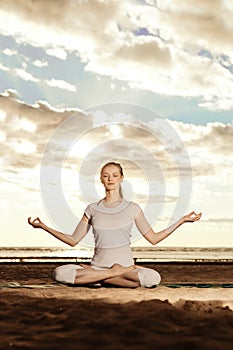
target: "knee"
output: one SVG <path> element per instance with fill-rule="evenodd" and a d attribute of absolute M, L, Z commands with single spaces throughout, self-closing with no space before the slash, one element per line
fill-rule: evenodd
<path fill-rule="evenodd" d="M 140 282 L 140 286 L 149 288 L 155 286 L 159 284 L 161 280 L 161 278 L 160 274 L 156 271 L 152 269 L 148 268 L 143 268 L 138 270 L 138 277 Z"/>
<path fill-rule="evenodd" d="M 73 265 L 69 264 L 67 265 L 63 265 L 58 267 L 54 270 L 53 275 L 54 280 L 55 280 L 62 283 L 70 284 L 74 284 L 75 280 L 76 270 L 77 269 L 76 265 Z"/>

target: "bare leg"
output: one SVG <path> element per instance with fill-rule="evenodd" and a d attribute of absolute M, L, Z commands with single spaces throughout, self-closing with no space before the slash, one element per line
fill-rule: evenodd
<path fill-rule="evenodd" d="M 122 275 L 133 271 L 136 267 L 135 265 L 130 266 L 128 267 L 124 267 L 118 264 L 114 264 L 111 269 L 103 270 L 96 270 L 92 268 L 87 268 L 79 269 L 76 271 L 75 284 L 85 284 L 98 282 L 118 277 Z"/>
<path fill-rule="evenodd" d="M 140 282 L 139 280 L 137 271 L 130 271 L 116 277 L 112 277 L 104 280 L 103 283 L 104 284 L 108 284 L 118 286 L 131 288 L 135 288 L 140 287 Z"/>

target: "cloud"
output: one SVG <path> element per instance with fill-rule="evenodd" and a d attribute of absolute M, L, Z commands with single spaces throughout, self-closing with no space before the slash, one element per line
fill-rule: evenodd
<path fill-rule="evenodd" d="M 76 92 L 77 90 L 76 86 L 70 83 L 63 80 L 54 79 L 54 78 L 50 80 L 41 80 L 37 78 L 32 74 L 26 71 L 27 66 L 26 63 L 22 63 L 22 68 L 15 68 L 11 70 L 20 78 L 25 81 L 28 81 L 32 82 L 37 83 L 45 82 L 49 87 L 57 88 L 73 92 Z M 32 63 L 38 67 L 44 67 L 48 65 L 48 63 L 44 61 L 36 60 Z M 0 62 L 0 70 L 8 71 L 11 69 L 10 68 L 3 66 Z"/>
<path fill-rule="evenodd" d="M 14 70 L 16 74 L 17 75 L 22 79 L 26 81 L 29 81 L 37 83 L 41 81 L 37 78 L 36 78 L 30 73 L 23 69 L 14 69 Z"/>
<path fill-rule="evenodd" d="M 36 145 L 33 143 L 29 141 L 21 139 L 20 141 L 17 140 L 13 138 L 14 139 L 10 142 L 9 143 L 10 149 L 11 147 L 16 153 L 28 155 L 26 154 L 35 154 L 36 150 Z"/>
<path fill-rule="evenodd" d="M 42 60 L 36 59 L 36 60 L 32 62 L 35 66 L 40 68 L 48 66 L 48 62 L 44 60 Z"/>
<path fill-rule="evenodd" d="M 78 55 L 84 64 L 86 70 L 127 82 L 131 88 L 144 89 L 160 94 L 199 98 L 199 106 L 203 108 L 228 110 L 232 108 L 232 94 L 233 86 L 232 73 L 230 68 L 233 61 L 232 40 L 233 21 L 232 23 L 233 8 L 230 1 L 184 1 L 184 0 L 148 2 L 142 5 L 141 2 L 121 1 L 112 0 L 106 1 L 94 0 L 82 2 L 59 0 L 59 2 L 47 1 L 5 1 L 0 1 L 2 15 L 0 21 L 0 30 L 2 34 L 14 36 L 19 43 L 27 43 L 34 46 L 43 48 L 46 52 L 62 59 L 66 59 L 67 55 L 72 52 Z"/>
<path fill-rule="evenodd" d="M 192 43 L 197 49 L 203 47 L 215 54 L 219 54 L 223 53 L 228 54 L 232 57 L 232 48 L 230 44 L 230 41 L 232 37 L 232 31 L 233 27 L 231 19 L 233 8 L 230 0 L 226 1 L 218 0 L 213 1 L 209 0 L 205 1 L 197 0 L 192 0 L 188 2 L 184 0 L 166 1 L 158 1 L 157 3 L 159 11 L 158 22 L 160 29 L 165 31 L 166 37 L 180 43 L 180 44 L 185 45 Z"/>
<path fill-rule="evenodd" d="M 188 148 L 193 150 L 198 149 L 202 152 L 202 157 L 206 152 L 206 156 L 211 162 L 217 156 L 222 158 L 223 161 L 227 159 L 227 158 L 231 159 L 232 155 L 232 149 L 231 145 L 233 138 L 233 123 L 225 124 L 219 122 L 215 122 L 209 123 L 205 126 L 189 124 L 174 121 L 172 124 L 179 133 L 185 144 Z"/>
<path fill-rule="evenodd" d="M 67 52 L 63 49 L 58 47 L 59 48 L 55 48 L 47 49 L 46 52 L 47 54 L 58 58 L 62 60 L 66 60 L 67 56 Z"/>
<path fill-rule="evenodd" d="M 47 85 L 51 87 L 55 87 L 66 90 L 73 92 L 76 92 L 77 91 L 76 86 L 67 82 L 63 80 L 51 79 L 52 80 L 47 80 L 45 81 Z"/>
<path fill-rule="evenodd" d="M 9 67 L 7 67 L 1 63 L 0 64 L 0 70 L 5 71 L 9 71 L 10 70 Z"/>
<path fill-rule="evenodd" d="M 175 157 L 182 153 L 180 147 L 176 147 L 177 141 L 173 139 L 174 133 L 179 135 L 181 142 L 190 157 L 193 174 L 191 179 L 193 187 L 192 206 L 203 212 L 203 223 L 223 225 L 225 223 L 231 224 L 232 182 L 232 168 L 233 164 L 231 152 L 232 142 L 233 124 L 210 123 L 204 127 L 186 123 L 156 119 L 147 123 L 134 123 L 130 117 L 130 113 L 119 115 L 123 124 L 117 124 L 117 129 L 113 123 L 117 118 L 119 112 L 114 115 L 98 111 L 98 123 L 93 112 L 87 112 L 76 109 L 63 109 L 55 108 L 46 102 L 40 101 L 30 105 L 21 100 L 15 91 L 11 90 L 0 95 L 0 150 L 1 182 L 4 186 L 2 200 L 2 206 L 12 208 L 15 203 L 15 198 L 30 198 L 24 206 L 31 207 L 31 202 L 42 203 L 39 195 L 41 162 L 48 142 L 54 146 L 49 150 L 50 158 L 48 169 L 52 170 L 58 166 L 62 167 L 62 188 L 67 201 L 74 211 L 77 210 L 77 200 L 81 207 L 87 199 L 96 200 L 96 192 L 92 189 L 100 188 L 98 177 L 98 170 L 105 159 L 113 158 L 122 162 L 125 172 L 125 192 L 134 194 L 133 200 L 140 203 L 145 204 L 149 195 L 153 205 L 161 210 L 162 218 L 171 216 L 169 211 L 176 205 L 180 192 L 180 186 L 185 186 L 185 176 L 179 183 Z M 54 190 L 53 173 L 49 172 L 50 189 Z M 80 173 L 85 177 L 85 189 L 80 182 Z M 91 194 L 82 193 L 87 187 Z M 97 185 L 93 187 L 93 174 Z M 183 200 L 187 200 L 184 190 Z M 166 207 L 163 213 L 163 206 L 164 202 Z M 58 137 L 54 140 L 54 133 Z M 154 218 L 154 211 L 150 216 Z M 103 119 L 101 126 L 101 118 L 101 114 Z M 154 163 L 150 160 L 154 157 Z M 180 170 L 185 172 L 185 168 Z"/>
<path fill-rule="evenodd" d="M 101 120 L 96 124 L 95 115 L 91 112 L 88 118 L 85 111 L 74 109 L 58 109 L 41 100 L 33 105 L 28 105 L 18 97 L 15 91 L 8 91 L 0 95 L 0 118 L 1 130 L 6 136 L 7 142 L 1 144 L 1 150 L 10 163 L 14 159 L 14 164 L 18 160 L 16 145 L 24 145 L 28 142 L 36 146 L 28 148 L 36 150 L 35 156 L 28 164 L 32 167 L 39 163 L 44 148 L 57 128 L 69 117 L 77 113 L 77 125 L 86 132 L 80 139 L 81 143 L 91 146 L 88 152 L 94 152 L 97 159 L 102 156 L 97 154 L 102 147 L 106 154 L 106 144 L 109 153 L 118 157 L 121 154 L 138 163 L 145 158 L 145 153 L 151 154 L 169 178 L 176 176 L 177 171 L 176 166 L 178 161 L 181 168 L 189 165 L 187 156 L 190 158 L 192 169 L 195 175 L 202 176 L 215 176 L 216 172 L 226 172 L 230 169 L 226 165 L 232 163 L 232 152 L 233 124 L 210 123 L 205 126 L 199 126 L 187 123 L 156 119 L 147 123 L 139 123 L 131 122 L 130 115 L 121 116 L 122 124 L 114 125 L 107 124 L 114 122 L 114 117 L 119 122 L 119 117 L 102 113 L 103 122 L 100 126 Z M 71 138 L 76 139 L 77 133 L 72 124 L 68 124 L 63 126 L 61 136 L 65 140 Z M 85 152 L 81 146 L 78 152 L 74 151 L 70 153 L 69 165 L 76 164 L 76 153 L 80 159 Z M 135 168 L 132 163 L 129 167 L 134 172 Z M 60 148 L 66 147 L 64 142 L 64 146 L 60 144 Z M 101 118 L 100 110 L 97 114 Z M 182 147 L 187 152 L 183 153 Z M 180 135 L 180 141 L 177 140 Z"/>
<path fill-rule="evenodd" d="M 4 54 L 9 56 L 13 56 L 17 55 L 17 50 L 14 49 L 14 50 L 10 48 L 6 48 L 1 52 Z"/>
<path fill-rule="evenodd" d="M 73 114 L 75 110 L 62 110 L 58 111 L 48 104 L 47 103 L 39 102 L 33 106 L 21 101 L 14 91 L 8 91 L 3 94 L 0 94 L 0 109 L 2 118 L 0 120 L 1 130 L 6 136 L 6 141 L 0 144 L 0 151 L 7 164 L 9 169 L 13 168 L 18 169 L 25 168 L 32 168 L 38 165 L 41 160 L 44 148 L 57 126 L 65 120 L 69 115 Z M 22 153 L 22 157 L 19 158 L 18 153 Z"/>
<path fill-rule="evenodd" d="M 231 110 L 233 107 L 233 101 L 231 97 L 226 96 L 225 98 L 219 99 L 216 97 L 210 98 L 210 100 L 205 101 L 198 103 L 198 105 L 199 107 L 214 111 L 223 110 Z"/>

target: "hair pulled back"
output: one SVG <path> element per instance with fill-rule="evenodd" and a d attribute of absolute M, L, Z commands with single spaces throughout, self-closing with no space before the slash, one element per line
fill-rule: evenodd
<path fill-rule="evenodd" d="M 112 161 L 110 161 L 103 165 L 102 169 L 101 167 L 100 175 L 102 175 L 103 171 L 107 166 L 111 166 L 112 165 L 118 167 L 119 171 L 122 176 L 124 176 L 123 169 L 120 163 Z M 123 197 L 123 191 L 121 186 L 120 184 L 119 190 L 119 194 L 122 199 Z"/>

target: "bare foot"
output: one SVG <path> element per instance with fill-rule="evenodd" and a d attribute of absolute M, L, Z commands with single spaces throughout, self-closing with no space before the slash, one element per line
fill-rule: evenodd
<path fill-rule="evenodd" d="M 83 263 L 79 264 L 80 266 L 86 269 L 93 269 L 90 265 L 82 264 Z"/>
<path fill-rule="evenodd" d="M 118 276 L 122 274 L 126 273 L 135 269 L 136 267 L 137 269 L 136 265 L 132 265 L 128 267 L 125 267 L 117 263 L 112 265 L 111 270 L 113 271 L 115 276 Z"/>
<path fill-rule="evenodd" d="M 142 269 L 142 266 L 138 265 L 134 264 L 136 265 L 133 265 L 135 269 Z"/>

